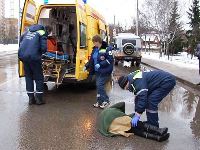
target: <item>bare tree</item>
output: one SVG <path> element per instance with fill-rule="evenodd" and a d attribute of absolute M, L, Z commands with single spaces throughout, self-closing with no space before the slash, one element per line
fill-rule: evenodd
<path fill-rule="evenodd" d="M 145 16 L 148 25 L 149 25 L 153 28 L 157 30 L 160 38 L 161 43 L 165 45 L 164 43 L 166 43 L 166 51 L 168 51 L 169 43 L 172 39 L 172 37 L 170 41 L 169 39 L 169 35 L 172 33 L 169 30 L 170 21 L 171 17 L 171 14 L 170 14 L 173 8 L 175 0 L 146 0 L 146 1 L 143 7 L 143 11 L 142 15 Z M 160 58 L 162 55 L 162 49 L 160 49 Z M 164 49 L 165 51 L 165 47 L 164 45 Z"/>

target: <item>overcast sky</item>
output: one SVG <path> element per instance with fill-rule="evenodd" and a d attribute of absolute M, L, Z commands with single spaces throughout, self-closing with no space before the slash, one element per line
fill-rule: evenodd
<path fill-rule="evenodd" d="M 128 26 L 127 27 L 132 23 L 132 18 L 135 17 L 136 17 L 136 0 L 88 0 L 88 3 L 97 10 L 105 17 L 107 22 L 109 23 L 113 23 L 114 21 L 114 14 L 116 17 L 116 23 L 118 23 L 118 22 L 124 26 Z M 185 24 L 184 27 L 187 28 L 186 24 L 188 21 L 187 12 L 190 5 L 191 7 L 192 0 L 178 0 L 182 3 L 180 3 L 179 2 L 181 11 L 180 12 L 181 17 L 181 21 Z M 10 15 L 9 11 L 10 5 L 10 0 L 5 0 L 6 2 L 6 17 L 9 17 Z M 18 0 L 14 0 L 15 12 L 15 17 L 19 16 L 18 15 Z M 142 6 L 145 1 L 146 0 L 138 0 L 139 2 L 139 9 L 142 10 Z M 24 0 L 20 0 L 21 4 L 25 3 L 24 2 Z"/>

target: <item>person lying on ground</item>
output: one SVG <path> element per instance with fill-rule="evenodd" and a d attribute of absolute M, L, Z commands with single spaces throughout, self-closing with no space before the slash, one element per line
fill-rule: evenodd
<path fill-rule="evenodd" d="M 115 104 L 110 107 L 103 110 L 98 117 L 98 131 L 105 136 L 110 137 L 121 135 L 127 137 L 132 136 L 130 135 L 135 135 L 149 139 L 150 139 L 161 142 L 166 140 L 169 138 L 170 134 L 166 132 L 168 132 L 168 128 L 159 128 L 155 126 L 153 126 L 144 122 L 139 121 L 137 126 L 135 127 L 131 125 L 131 121 L 134 114 L 129 115 L 125 114 L 125 102 L 120 102 Z"/>

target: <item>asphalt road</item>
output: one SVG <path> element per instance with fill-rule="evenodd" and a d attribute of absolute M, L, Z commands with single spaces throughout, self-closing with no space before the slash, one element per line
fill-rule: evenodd
<path fill-rule="evenodd" d="M 53 88 L 45 94 L 46 105 L 38 106 L 28 106 L 28 98 L 26 94 L 24 78 L 18 78 L 17 55 L 8 55 L 10 56 L 0 57 L 0 142 L 0 150 L 13 150 L 17 149 L 26 150 L 86 150 L 90 149 L 103 150 L 119 149 L 122 150 L 170 150 L 196 150 L 200 149 L 200 105 L 198 92 L 179 83 L 177 85 L 174 90 L 170 93 L 160 105 L 159 109 L 160 123 L 161 128 L 165 126 L 169 128 L 170 136 L 169 140 L 161 143 L 135 136 L 127 138 L 123 137 L 118 137 L 108 138 L 101 135 L 96 128 L 97 116 L 102 110 L 99 108 L 93 108 L 92 104 L 95 103 L 96 93 L 95 89 L 89 89 L 83 84 L 62 86 L 58 89 Z M 121 101 L 126 101 L 126 112 L 129 113 L 133 112 L 134 106 L 133 95 L 126 91 L 122 91 L 115 82 L 112 86 L 107 86 L 107 91 L 109 92 L 110 98 L 112 104 Z M 135 69 L 133 68 L 124 68 L 120 66 L 115 68 L 115 72 L 114 77 L 127 73 Z M 145 120 L 146 117 L 144 113 L 141 120 Z"/>

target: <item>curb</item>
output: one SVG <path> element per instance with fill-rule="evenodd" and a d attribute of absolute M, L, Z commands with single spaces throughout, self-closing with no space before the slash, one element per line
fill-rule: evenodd
<path fill-rule="evenodd" d="M 188 86 L 200 91 L 200 86 L 197 85 L 193 83 L 179 77 L 173 74 L 179 82 L 180 82 Z M 143 62 L 140 62 L 143 64 L 148 67 L 150 67 L 157 70 L 163 70 L 161 69 L 156 67 Z"/>

